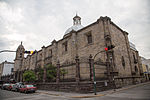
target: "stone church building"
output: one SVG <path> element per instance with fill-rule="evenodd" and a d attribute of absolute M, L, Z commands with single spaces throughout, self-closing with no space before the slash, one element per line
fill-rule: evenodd
<path fill-rule="evenodd" d="M 67 29 L 62 39 L 57 41 L 53 40 L 50 45 L 46 47 L 44 46 L 38 51 L 35 54 L 24 57 L 24 53 L 25 49 L 22 43 L 18 46 L 16 54 L 14 72 L 14 78 L 18 81 L 23 81 L 22 75 L 25 70 L 34 70 L 36 74 L 37 68 L 44 68 L 44 65 L 51 64 L 57 67 L 57 73 L 56 82 L 49 82 L 51 83 L 46 82 L 46 74 L 44 74 L 43 83 L 38 84 L 39 88 L 43 89 L 47 89 L 47 87 L 51 87 L 55 90 L 59 85 L 59 89 L 63 87 L 63 89 L 69 89 L 73 91 L 86 90 L 91 91 L 93 87 L 93 82 L 96 81 L 97 83 L 97 91 L 100 86 L 105 86 L 105 82 L 111 83 L 107 85 L 109 86 L 112 82 L 115 87 L 119 87 L 124 86 L 130 84 L 138 83 L 143 81 L 143 76 L 141 60 L 140 60 L 138 52 L 135 47 L 134 44 L 130 43 L 128 37 L 128 33 L 124 31 L 120 28 L 114 23 L 113 23 L 109 17 L 101 17 L 94 22 L 87 26 L 83 27 L 81 23 L 81 18 L 77 14 L 73 19 L 73 26 Z M 114 48 L 105 52 L 105 48 L 109 46 L 114 44 L 115 48 Z M 64 69 L 67 73 L 62 77 L 60 74 L 60 69 Z M 43 72 L 46 73 L 46 68 Z"/>

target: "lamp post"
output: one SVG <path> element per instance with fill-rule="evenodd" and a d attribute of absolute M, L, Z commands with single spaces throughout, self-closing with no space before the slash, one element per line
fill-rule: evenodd
<path fill-rule="evenodd" d="M 95 75 L 95 71 L 94 60 L 98 54 L 99 54 L 106 51 L 104 50 L 102 51 L 101 51 L 95 54 L 93 58 L 93 62 L 92 60 L 93 64 L 92 62 L 93 72 L 93 77 L 94 89 L 94 94 L 96 95 L 97 94 L 96 91 L 97 93 L 96 88 L 96 84 Z"/>
<path fill-rule="evenodd" d="M 108 53 L 108 51 L 114 48 L 116 46 L 112 45 L 109 45 L 111 46 L 108 46 L 104 49 L 106 50 L 103 50 L 95 54 L 94 58 L 93 56 L 93 62 L 92 60 L 93 64 L 92 62 L 93 68 L 93 74 L 94 88 L 94 92 L 96 96 L 96 86 L 95 73 L 94 60 L 97 55 L 103 52 L 106 52 L 108 59 L 107 58 L 108 62 L 107 66 L 108 68 L 110 64 L 109 59 L 111 60 L 111 66 L 112 64 L 112 55 L 111 58 L 109 58 Z M 115 84 L 113 75 L 112 74 L 114 85 L 115 88 Z"/>
<path fill-rule="evenodd" d="M 115 79 L 114 78 L 113 72 L 114 72 L 113 68 L 112 68 L 112 73 L 111 73 L 112 81 L 113 81 L 113 87 L 115 87 L 113 88 L 115 92 L 116 91 Z M 110 65 L 112 65 L 112 56 L 110 56 Z M 111 67 L 112 67 L 112 66 Z"/>
<path fill-rule="evenodd" d="M 96 95 L 97 94 L 96 91 L 96 84 L 95 75 L 95 71 L 94 62 L 94 58 L 93 60 L 93 75 L 94 87 L 94 94 Z"/>

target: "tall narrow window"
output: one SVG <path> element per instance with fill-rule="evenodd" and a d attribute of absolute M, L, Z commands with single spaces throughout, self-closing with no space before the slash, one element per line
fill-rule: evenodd
<path fill-rule="evenodd" d="M 135 66 L 135 67 L 135 71 L 137 74 L 138 70 L 137 66 Z"/>
<path fill-rule="evenodd" d="M 87 38 L 88 44 L 92 43 L 92 37 L 91 33 L 87 35 Z"/>
<path fill-rule="evenodd" d="M 146 65 L 146 69 L 147 73 L 149 70 L 148 69 L 148 65 Z"/>
<path fill-rule="evenodd" d="M 51 52 L 51 57 L 52 55 L 52 48 L 50 54 Z"/>
<path fill-rule="evenodd" d="M 67 51 L 67 42 L 65 45 L 65 51 Z"/>
<path fill-rule="evenodd" d="M 22 58 L 22 53 L 20 53 L 20 58 Z"/>
<path fill-rule="evenodd" d="M 49 49 L 49 56 L 52 56 L 52 49 Z"/>
<path fill-rule="evenodd" d="M 133 52 L 133 57 L 135 65 L 137 62 L 137 60 L 134 53 Z"/>
<path fill-rule="evenodd" d="M 125 69 L 125 61 L 123 55 L 122 58 L 122 65 Z"/>
<path fill-rule="evenodd" d="M 63 47 L 65 52 L 68 51 L 68 45 L 67 41 L 63 43 Z"/>

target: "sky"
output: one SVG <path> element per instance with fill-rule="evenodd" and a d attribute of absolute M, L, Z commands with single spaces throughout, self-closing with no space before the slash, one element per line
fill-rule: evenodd
<path fill-rule="evenodd" d="M 138 50 L 140 55 L 148 59 L 150 58 L 150 20 L 150 0 L 0 0 L 0 50 L 13 50 L 15 51 L 22 41 L 24 46 L 26 50 L 40 50 L 43 45 L 46 46 L 50 45 L 53 40 L 60 40 L 63 36 L 66 30 L 73 25 L 73 18 L 77 12 L 82 19 L 82 26 L 86 26 L 96 21 L 101 16 L 106 16 L 110 17 L 112 21 L 122 29 L 129 33 L 129 40 L 136 45 L 137 50 Z M 0 53 L 0 62 L 6 61 L 13 61 L 15 58 L 15 53 Z"/>

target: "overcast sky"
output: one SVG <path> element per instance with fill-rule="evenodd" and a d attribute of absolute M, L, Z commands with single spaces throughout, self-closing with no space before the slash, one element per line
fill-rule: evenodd
<path fill-rule="evenodd" d="M 58 40 L 62 38 L 66 30 L 73 24 L 72 19 L 75 15 L 76 11 L 82 19 L 82 26 L 86 26 L 95 21 L 101 16 L 109 16 L 113 22 L 117 24 L 121 28 L 129 33 L 129 40 L 135 44 L 141 56 L 143 56 L 146 58 L 150 58 L 150 9 L 149 4 L 150 6 L 150 0 L 0 0 L 0 50 L 8 49 L 11 50 L 16 50 L 21 41 L 23 41 L 23 44 L 26 50 L 40 50 L 43 45 L 48 46 L 54 39 Z M 0 62 L 5 60 L 9 61 L 13 61 L 15 57 L 15 53 L 0 53 Z"/>

